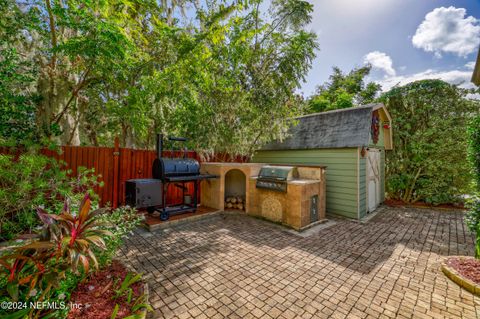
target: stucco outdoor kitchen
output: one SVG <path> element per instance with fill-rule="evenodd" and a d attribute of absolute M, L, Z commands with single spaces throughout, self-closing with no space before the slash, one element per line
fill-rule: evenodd
<path fill-rule="evenodd" d="M 127 201 L 139 208 L 147 208 L 146 223 L 150 230 L 228 210 L 233 210 L 264 219 L 301 231 L 323 222 L 331 214 L 361 220 L 376 210 L 385 198 L 385 152 L 392 149 L 392 120 L 383 103 L 307 115 L 295 119 L 285 140 L 272 142 L 256 152 L 249 163 L 212 162 L 200 164 L 193 159 L 183 158 L 159 158 L 153 165 L 153 179 L 132 180 L 127 182 Z M 167 202 L 165 185 L 171 183 L 183 191 L 183 202 L 169 207 L 161 204 Z M 164 137 L 158 141 L 159 155 L 163 151 Z M 186 183 L 194 183 L 193 195 L 187 191 Z M 181 138 L 172 138 L 169 142 L 182 142 Z"/>

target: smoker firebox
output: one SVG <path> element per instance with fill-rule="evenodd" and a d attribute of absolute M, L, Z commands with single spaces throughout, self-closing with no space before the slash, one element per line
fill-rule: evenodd
<path fill-rule="evenodd" d="M 132 179 L 127 181 L 126 182 L 126 204 L 132 207 L 139 208 L 145 208 L 150 209 L 150 207 L 161 206 L 162 204 L 162 184 L 160 180 L 154 179 Z"/>

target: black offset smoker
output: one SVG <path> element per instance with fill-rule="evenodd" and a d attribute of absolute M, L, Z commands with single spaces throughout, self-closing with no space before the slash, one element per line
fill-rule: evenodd
<path fill-rule="evenodd" d="M 161 220 L 167 220 L 172 215 L 179 214 L 185 212 L 196 212 L 197 206 L 198 182 L 204 179 L 208 179 L 219 178 L 216 175 L 200 174 L 200 165 L 198 161 L 191 158 L 187 158 L 187 149 L 183 148 L 183 157 L 174 157 L 174 142 L 186 142 L 188 139 L 181 137 L 169 137 L 168 139 L 172 145 L 171 157 L 162 157 L 164 139 L 162 134 L 157 134 L 157 158 L 153 161 L 152 170 L 153 179 L 133 179 L 126 181 L 126 203 L 129 205 L 138 209 L 147 209 L 148 214 L 159 210 Z M 174 205 L 167 205 L 168 200 L 167 196 L 168 192 L 168 186 L 172 184 L 182 190 L 182 203 Z M 193 191 L 193 195 L 186 197 L 187 183 L 194 183 Z"/>
<path fill-rule="evenodd" d="M 183 157 L 174 157 L 174 142 L 186 142 L 188 139 L 181 137 L 170 137 L 167 139 L 171 142 L 172 148 L 170 157 L 162 157 L 163 147 L 163 134 L 157 134 L 157 159 L 154 160 L 152 168 L 152 175 L 154 179 L 161 181 L 162 207 L 158 208 L 149 207 L 147 210 L 152 213 L 155 209 L 159 211 L 161 220 L 166 220 L 172 215 L 187 212 L 195 212 L 197 208 L 198 192 L 198 182 L 204 179 L 208 179 L 219 178 L 216 175 L 200 174 L 200 165 L 198 161 L 192 158 L 187 158 L 187 149 L 183 148 Z M 182 203 L 174 205 L 167 205 L 167 201 L 168 187 L 171 183 L 182 190 Z M 186 201 L 185 191 L 187 190 L 186 183 L 194 183 L 193 193 L 188 201 Z"/>

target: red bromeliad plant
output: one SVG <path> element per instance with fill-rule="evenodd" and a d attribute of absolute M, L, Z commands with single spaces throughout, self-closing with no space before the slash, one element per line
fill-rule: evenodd
<path fill-rule="evenodd" d="M 40 239 L 26 245 L 17 248 L 14 253 L 0 257 L 0 277 L 7 278 L 7 290 L 12 300 L 18 300 L 21 287 L 27 287 L 26 298 L 36 296 L 37 289 L 41 291 L 39 300 L 47 299 L 52 287 L 57 286 L 61 279 L 65 277 L 65 271 L 70 269 L 77 274 L 79 261 L 87 274 L 92 262 L 95 268 L 99 266 L 93 250 L 93 246 L 104 250 L 105 244 L 102 237 L 111 234 L 107 231 L 100 229 L 95 217 L 103 211 L 99 209 L 90 212 L 91 204 L 88 193 L 81 202 L 78 214 L 71 213 L 70 206 L 66 200 L 64 207 L 59 215 L 48 214 L 41 207 L 37 211 L 38 215 L 44 226 Z"/>
<path fill-rule="evenodd" d="M 40 278 L 47 273 L 46 261 L 50 258 L 51 254 L 52 243 L 39 241 L 18 248 L 15 253 L 0 258 L 0 263 L 3 274 L 7 276 L 7 290 L 10 296 L 14 301 L 18 301 L 20 286 L 25 285 L 30 287 L 28 294 L 40 283 Z M 47 292 L 52 288 L 47 286 L 48 289 L 42 289 Z"/>
<path fill-rule="evenodd" d="M 63 210 L 60 215 L 48 214 L 40 208 L 37 211 L 40 218 L 47 226 L 44 233 L 47 237 L 49 235 L 51 240 L 56 243 L 56 254 L 57 258 L 66 258 L 73 271 L 76 272 L 80 261 L 84 269 L 87 273 L 91 263 L 93 263 L 96 269 L 99 265 L 91 247 L 95 246 L 101 249 L 105 249 L 105 243 L 102 237 L 110 235 L 110 232 L 98 228 L 99 224 L 96 221 L 95 217 L 103 212 L 103 209 L 98 209 L 90 212 L 91 202 L 88 193 L 82 201 L 80 205 L 78 214 L 72 214 L 67 201 L 65 204 Z"/>

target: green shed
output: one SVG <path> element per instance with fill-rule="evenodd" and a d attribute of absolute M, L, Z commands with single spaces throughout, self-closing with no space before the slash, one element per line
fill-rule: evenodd
<path fill-rule="evenodd" d="M 256 152 L 251 161 L 261 163 L 284 164 L 319 164 L 327 166 L 326 201 L 326 209 L 328 214 L 334 214 L 356 219 L 362 219 L 369 213 L 375 210 L 385 197 L 385 151 L 393 149 L 392 140 L 391 117 L 383 104 L 370 104 L 368 105 L 312 114 L 296 118 L 296 125 L 290 128 L 288 137 L 283 141 L 276 141 L 268 144 Z"/>

